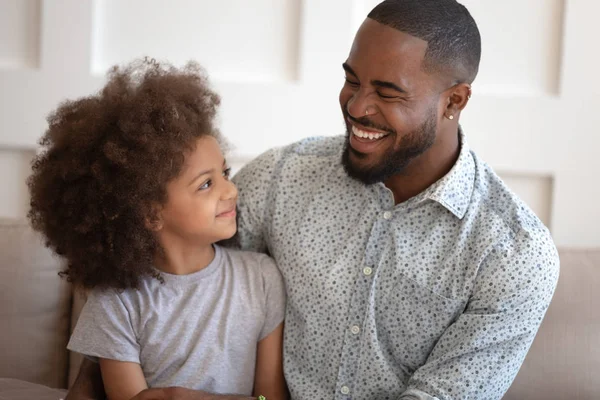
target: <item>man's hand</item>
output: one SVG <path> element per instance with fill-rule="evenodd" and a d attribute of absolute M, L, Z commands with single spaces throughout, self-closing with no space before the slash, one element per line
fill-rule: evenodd
<path fill-rule="evenodd" d="M 217 395 L 201 391 L 198 391 L 181 387 L 169 387 L 165 388 L 150 388 L 144 390 L 130 400 L 256 400 L 252 397 L 233 395 Z"/>

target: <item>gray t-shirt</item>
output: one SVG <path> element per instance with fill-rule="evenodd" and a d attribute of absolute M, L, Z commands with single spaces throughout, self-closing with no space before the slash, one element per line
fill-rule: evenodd
<path fill-rule="evenodd" d="M 190 275 L 174 275 L 163 273 L 165 285 L 152 278 L 143 279 L 139 290 L 117 290 L 92 291 L 84 308 L 68 345 L 70 350 L 89 356 L 140 363 L 149 387 L 179 386 L 216 393 L 251 395 L 254 381 L 257 342 L 273 331 L 284 320 L 285 306 L 285 287 L 280 274 L 273 260 L 264 254 L 239 251 L 215 246 L 215 259 L 205 268 Z"/>

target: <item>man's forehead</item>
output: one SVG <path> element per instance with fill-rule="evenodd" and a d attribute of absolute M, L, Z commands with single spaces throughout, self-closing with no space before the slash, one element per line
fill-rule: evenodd
<path fill-rule="evenodd" d="M 421 65 L 427 49 L 427 42 L 419 38 L 367 18 L 360 28 L 356 35 L 347 61 L 350 66 L 358 72 L 365 72 L 366 68 L 378 74 L 398 74 L 403 75 L 416 73 L 421 70 Z"/>
<path fill-rule="evenodd" d="M 352 51 L 357 50 L 368 50 L 383 52 L 390 54 L 411 53 L 423 57 L 427 49 L 428 45 L 426 41 L 410 34 L 380 23 L 372 19 L 367 18 L 360 27 L 355 37 L 352 47 Z"/>

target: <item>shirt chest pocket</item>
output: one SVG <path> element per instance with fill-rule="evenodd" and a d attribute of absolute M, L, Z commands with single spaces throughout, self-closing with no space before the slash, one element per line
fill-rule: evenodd
<path fill-rule="evenodd" d="M 380 344 L 387 348 L 387 353 L 410 370 L 413 370 L 424 364 L 429 354 L 443 333 L 461 313 L 464 308 L 465 303 L 461 300 L 447 298 L 436 293 L 430 289 L 401 274 L 395 277 L 395 279 L 389 290 L 382 290 L 376 298 L 376 328 Z"/>

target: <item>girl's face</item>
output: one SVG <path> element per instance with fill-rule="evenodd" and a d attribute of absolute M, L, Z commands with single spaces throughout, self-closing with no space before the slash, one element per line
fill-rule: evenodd
<path fill-rule="evenodd" d="M 188 245 L 194 247 L 208 245 L 218 241 L 232 237 L 236 231 L 236 213 L 237 189 L 229 179 L 230 170 L 226 163 L 217 140 L 209 135 L 198 139 L 195 149 L 187 154 L 183 168 L 179 176 L 167 184 L 167 203 L 163 205 L 159 213 L 159 225 L 158 234 L 162 243 L 184 247 Z"/>

